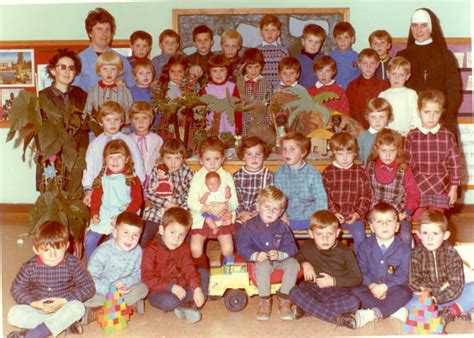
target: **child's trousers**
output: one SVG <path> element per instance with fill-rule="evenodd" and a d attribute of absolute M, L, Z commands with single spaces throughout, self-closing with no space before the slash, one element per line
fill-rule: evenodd
<path fill-rule="evenodd" d="M 349 288 L 332 287 L 324 288 L 319 288 L 317 284 L 315 283 L 303 281 L 298 286 L 293 288 L 290 292 L 289 297 L 292 302 L 304 310 L 308 314 L 312 315 L 329 322 L 336 323 L 337 319 L 340 314 L 353 312 L 359 309 L 360 302 L 357 296 L 353 295 Z"/>
<path fill-rule="evenodd" d="M 24 329 L 33 329 L 39 325 L 44 323 L 54 337 L 56 336 L 65 330 L 75 322 L 80 320 L 83 316 L 85 312 L 85 307 L 83 303 L 77 300 L 73 300 L 68 302 L 54 313 L 45 313 L 29 305 L 16 305 L 11 308 L 8 314 L 8 321 L 10 325 Z"/>
<path fill-rule="evenodd" d="M 361 304 L 361 308 L 365 309 L 369 309 L 378 308 L 382 314 L 384 319 L 388 317 L 406 304 L 411 298 L 413 293 L 412 292 L 408 285 L 396 285 L 388 288 L 386 298 L 382 300 L 374 297 L 370 290 L 367 286 L 362 286 L 356 287 L 352 289 L 352 293 L 356 295 L 360 300 Z"/>
<path fill-rule="evenodd" d="M 148 298 L 149 302 L 152 306 L 160 309 L 166 312 L 172 311 L 178 307 L 183 306 L 188 303 L 193 301 L 194 290 L 193 290 L 186 286 L 186 296 L 181 300 L 174 294 L 170 291 L 156 291 L 151 293 Z M 201 283 L 200 284 L 205 298 L 206 300 L 208 295 L 209 281 L 209 271 L 205 269 L 197 269 L 200 274 Z"/>
<path fill-rule="evenodd" d="M 282 261 L 273 261 L 267 260 L 263 262 L 255 262 L 256 272 L 256 279 L 258 288 L 259 296 L 262 297 L 266 297 L 270 296 L 271 292 L 271 287 L 270 283 L 271 279 L 271 274 L 273 270 L 280 269 L 284 271 L 283 276 L 280 292 L 281 293 L 288 295 L 290 291 L 295 285 L 297 276 L 300 266 L 296 259 L 292 257 L 290 257 Z"/>
<path fill-rule="evenodd" d="M 148 292 L 148 289 L 145 283 L 139 283 L 134 285 L 130 288 L 130 292 L 122 295 L 123 298 L 126 304 L 130 306 L 136 303 L 136 302 L 145 298 Z M 105 300 L 105 295 L 103 295 L 96 293 L 93 297 L 83 304 L 87 307 L 94 307 L 103 306 Z"/>
<path fill-rule="evenodd" d="M 446 307 L 456 303 L 461 309 L 463 314 L 467 313 L 474 308 L 474 282 L 469 282 L 464 285 L 464 288 L 460 296 L 456 299 L 452 301 L 447 303 L 439 304 L 443 307 Z M 412 309 L 418 302 L 419 295 L 414 294 L 413 297 L 406 305 L 407 311 L 411 311 Z"/>

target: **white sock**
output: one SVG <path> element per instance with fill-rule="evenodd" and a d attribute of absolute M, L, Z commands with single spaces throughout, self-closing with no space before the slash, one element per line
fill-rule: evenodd
<path fill-rule="evenodd" d="M 375 320 L 376 318 L 374 310 L 370 309 L 362 309 L 356 311 L 355 315 L 357 327 L 358 328 L 365 326 L 368 323 Z"/>
<path fill-rule="evenodd" d="M 403 322 L 405 322 L 408 315 L 408 311 L 407 311 L 406 307 L 402 307 L 399 309 L 394 313 L 389 316 L 397 319 Z"/>

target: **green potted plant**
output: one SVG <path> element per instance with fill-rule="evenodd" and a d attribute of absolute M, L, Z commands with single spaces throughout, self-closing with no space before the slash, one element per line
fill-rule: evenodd
<path fill-rule="evenodd" d="M 79 147 L 78 134 L 86 124 L 79 109 L 71 105 L 66 105 L 63 109 L 59 109 L 51 100 L 44 96 L 37 96 L 33 93 L 22 90 L 14 101 L 9 113 L 9 118 L 11 125 L 6 142 L 11 141 L 18 135 L 23 145 L 22 158 L 24 162 L 27 149 L 32 151 L 34 161 L 37 166 L 37 188 L 40 193 L 30 213 L 30 223 L 31 229 L 48 220 L 56 220 L 69 226 L 72 242 L 70 246 L 72 252 L 78 257 L 82 257 L 82 242 L 85 226 L 90 219 L 89 210 L 83 203 L 82 174 L 85 167 L 85 147 Z"/>

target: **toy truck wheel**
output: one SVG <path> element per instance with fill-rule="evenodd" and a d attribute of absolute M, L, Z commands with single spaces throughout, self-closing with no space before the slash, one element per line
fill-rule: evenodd
<path fill-rule="evenodd" d="M 224 300 L 225 305 L 228 310 L 232 312 L 238 312 L 242 310 L 246 307 L 248 300 L 246 293 L 242 290 L 229 290 L 226 294 Z"/>

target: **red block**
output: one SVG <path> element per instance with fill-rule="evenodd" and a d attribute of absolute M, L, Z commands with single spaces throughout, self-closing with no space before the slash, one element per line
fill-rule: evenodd
<path fill-rule="evenodd" d="M 418 323 L 416 321 L 412 320 L 411 320 L 407 318 L 406 323 L 408 326 L 416 327 Z"/>
<path fill-rule="evenodd" d="M 429 323 L 425 323 L 423 326 L 424 329 L 426 330 L 430 330 L 430 324 Z"/>

